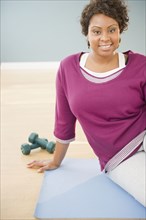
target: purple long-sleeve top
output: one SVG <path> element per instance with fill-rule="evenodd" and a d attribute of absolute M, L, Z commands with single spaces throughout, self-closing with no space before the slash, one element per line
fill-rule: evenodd
<path fill-rule="evenodd" d="M 90 145 L 99 159 L 101 167 L 101 170 L 103 170 L 107 162 L 129 142 L 146 129 L 146 56 L 127 51 L 129 52 L 125 52 L 128 56 L 128 62 L 125 68 L 109 76 L 100 78 L 92 76 L 83 70 L 79 65 L 81 53 L 75 54 L 68 57 L 61 61 L 56 80 L 56 111 L 54 135 L 59 139 L 68 141 L 75 138 L 75 131 L 76 119 L 80 123 Z"/>

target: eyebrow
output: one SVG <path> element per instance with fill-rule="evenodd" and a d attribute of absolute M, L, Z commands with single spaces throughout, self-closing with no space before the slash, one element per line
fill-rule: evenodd
<path fill-rule="evenodd" d="M 95 27 L 100 29 L 103 28 L 98 26 L 94 25 L 96 26 L 91 26 L 91 28 L 95 28 Z M 107 27 L 108 28 L 109 28 L 113 26 L 119 26 L 117 24 L 113 24 Z"/>

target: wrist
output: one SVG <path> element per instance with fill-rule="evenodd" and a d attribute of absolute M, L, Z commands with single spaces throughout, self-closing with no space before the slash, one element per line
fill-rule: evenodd
<path fill-rule="evenodd" d="M 60 162 L 53 160 L 52 159 L 52 163 L 51 161 L 52 165 L 54 165 L 55 167 L 59 167 L 61 163 L 62 162 Z"/>

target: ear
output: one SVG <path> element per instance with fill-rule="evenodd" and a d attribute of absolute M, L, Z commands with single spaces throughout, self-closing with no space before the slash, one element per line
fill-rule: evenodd
<path fill-rule="evenodd" d="M 90 48 L 90 44 L 88 40 L 87 39 L 88 50 Z"/>
<path fill-rule="evenodd" d="M 87 42 L 88 50 L 90 48 L 90 44 L 89 39 L 87 34 L 87 40 L 86 38 Z"/>

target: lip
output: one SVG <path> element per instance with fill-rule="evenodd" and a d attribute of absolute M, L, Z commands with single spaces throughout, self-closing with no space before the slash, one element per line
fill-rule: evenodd
<path fill-rule="evenodd" d="M 99 47 L 106 47 L 107 48 L 111 47 L 112 44 L 107 44 L 105 45 L 99 45 Z"/>
<path fill-rule="evenodd" d="M 112 44 L 106 44 L 104 45 L 99 45 L 99 48 L 103 50 L 109 50 L 111 48 Z"/>

